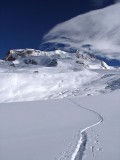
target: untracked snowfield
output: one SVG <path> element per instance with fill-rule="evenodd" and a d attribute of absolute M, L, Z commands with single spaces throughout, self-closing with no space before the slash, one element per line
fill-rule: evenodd
<path fill-rule="evenodd" d="M 81 159 L 90 160 L 102 160 L 106 159 L 113 160 L 120 160 L 120 154 L 119 150 L 120 146 L 120 141 L 119 137 L 120 133 L 120 129 L 119 125 L 120 119 L 120 113 L 119 102 L 120 92 L 116 91 L 105 95 L 95 96 L 91 96 L 82 98 L 78 97 L 70 99 L 54 100 L 43 101 L 7 103 L 1 103 L 0 106 L 0 160 L 27 160 L 25 159 L 34 160 L 83 160 Z"/>

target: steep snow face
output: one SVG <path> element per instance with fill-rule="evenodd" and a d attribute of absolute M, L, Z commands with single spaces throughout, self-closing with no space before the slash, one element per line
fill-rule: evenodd
<path fill-rule="evenodd" d="M 66 52 L 59 50 L 48 52 L 38 50 L 32 49 L 17 49 L 13 50 L 10 50 L 7 54 L 5 58 L 5 60 L 10 61 L 16 60 L 16 59 L 20 57 L 24 57 L 37 56 L 35 57 L 42 56 L 51 56 L 56 55 L 54 54 L 61 55 L 62 56 L 66 54 Z"/>
<path fill-rule="evenodd" d="M 79 49 L 82 44 L 90 44 L 94 46 L 98 49 L 107 50 L 106 52 L 97 53 L 106 56 L 109 58 L 120 59 L 120 17 L 119 19 L 120 11 L 120 3 L 117 4 L 113 5 L 106 8 L 90 12 L 86 14 L 78 16 L 63 23 L 59 24 L 56 26 L 45 35 L 43 39 L 44 42 L 41 46 L 49 45 L 51 48 L 50 44 L 54 46 L 63 46 L 61 47 L 65 49 L 63 50 L 75 49 Z M 111 52 L 114 51 L 116 52 Z"/>
<path fill-rule="evenodd" d="M 14 66 L 17 65 L 21 66 L 21 65 L 23 66 L 31 64 L 33 65 L 37 65 L 49 67 L 56 66 L 57 64 L 57 60 L 59 57 L 63 57 L 62 58 L 67 56 L 67 53 L 63 51 L 58 50 L 54 51 L 48 52 L 32 49 L 19 49 L 15 50 L 10 50 L 7 54 L 5 58 L 6 61 L 11 61 Z"/>
<path fill-rule="evenodd" d="M 79 50 L 75 53 L 70 53 L 59 50 L 48 52 L 37 50 L 32 49 L 28 49 L 10 50 L 8 53 L 5 59 L 7 62 L 8 63 L 13 66 L 21 66 L 36 65 L 50 67 L 56 66 L 60 67 L 63 66 L 75 68 L 79 68 L 98 69 L 109 69 L 109 66 L 104 62 L 99 60 L 94 56 L 92 55 L 94 51 L 90 46 L 82 46 L 80 50 Z"/>

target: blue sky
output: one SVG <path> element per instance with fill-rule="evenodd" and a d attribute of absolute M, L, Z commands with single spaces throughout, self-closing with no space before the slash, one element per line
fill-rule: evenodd
<path fill-rule="evenodd" d="M 115 2 L 113 1 L 115 0 L 104 0 L 104 2 L 100 3 L 101 0 L 97 0 L 97 4 L 95 0 L 70 0 L 69 2 L 64 0 L 21 0 L 15 1 L 17 0 L 1 0 L 0 3 L 0 58 L 1 58 L 5 55 L 7 51 L 11 49 L 28 48 L 32 48 L 39 49 L 42 37 L 53 27 L 57 24 L 67 20 L 73 17 L 87 12 L 95 9 L 102 8 Z"/>

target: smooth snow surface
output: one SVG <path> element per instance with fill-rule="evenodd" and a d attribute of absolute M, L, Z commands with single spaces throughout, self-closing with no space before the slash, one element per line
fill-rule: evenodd
<path fill-rule="evenodd" d="M 81 98 L 74 98 L 74 102 L 91 110 L 93 110 L 103 116 L 103 122 L 95 127 L 88 130 L 87 131 L 87 139 L 86 150 L 85 150 L 83 159 L 88 160 L 102 160 L 106 159 L 113 160 L 119 160 L 120 158 L 120 141 L 119 137 L 120 133 L 120 124 L 119 126 L 120 118 L 120 92 L 117 91 L 110 94 L 110 93 L 105 95 L 89 97 Z"/>
<path fill-rule="evenodd" d="M 79 130 L 81 130 L 87 126 L 91 125 L 97 121 L 98 117 L 92 113 L 80 108 L 73 104 L 69 101 L 64 99 L 64 100 L 45 101 L 39 102 L 40 101 L 33 102 L 11 103 L 4 104 L 0 104 L 0 141 L 1 139 L 0 148 L 0 160 L 27 160 L 25 159 L 34 160 L 49 160 L 47 159 L 53 160 L 55 159 L 60 160 L 64 160 L 71 159 L 72 152 L 76 146 L 79 135 Z"/>
<path fill-rule="evenodd" d="M 0 146 L 0 159 L 3 160 L 21 160 L 25 160 L 27 159 L 32 160 L 36 160 L 40 159 L 45 160 L 51 159 L 49 160 L 83 160 L 81 159 L 90 160 L 102 160 L 100 159 L 119 160 L 120 158 L 120 154 L 119 150 L 120 146 L 120 139 L 119 141 L 120 130 L 119 123 L 120 119 L 120 115 L 119 101 L 120 92 L 116 91 L 105 95 L 95 96 L 91 96 L 83 98 L 77 97 L 78 98 L 69 99 L 46 101 L 27 102 L 0 104 L 0 137 L 1 141 Z M 103 123 L 99 124 L 101 120 L 101 115 L 103 118 Z"/>

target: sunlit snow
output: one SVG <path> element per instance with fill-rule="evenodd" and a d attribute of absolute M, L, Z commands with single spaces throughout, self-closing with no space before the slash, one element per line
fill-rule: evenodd
<path fill-rule="evenodd" d="M 107 58 L 120 60 L 120 49 L 119 45 L 120 37 L 120 21 L 119 17 L 120 13 L 120 4 L 118 4 L 99 10 L 82 15 L 66 22 L 58 25 L 49 32 L 44 38 L 46 44 L 49 43 L 57 45 L 63 43 L 65 51 L 57 50 L 48 52 L 32 49 L 24 49 L 10 50 L 4 59 L 5 60 L 0 60 L 0 160 L 108 160 L 120 160 L 120 154 L 119 150 L 120 146 L 120 129 L 119 125 L 120 119 L 120 68 L 118 67 L 110 66 L 100 59 L 95 55 L 100 55 Z M 72 52 L 66 52 L 67 49 L 72 49 Z"/>

